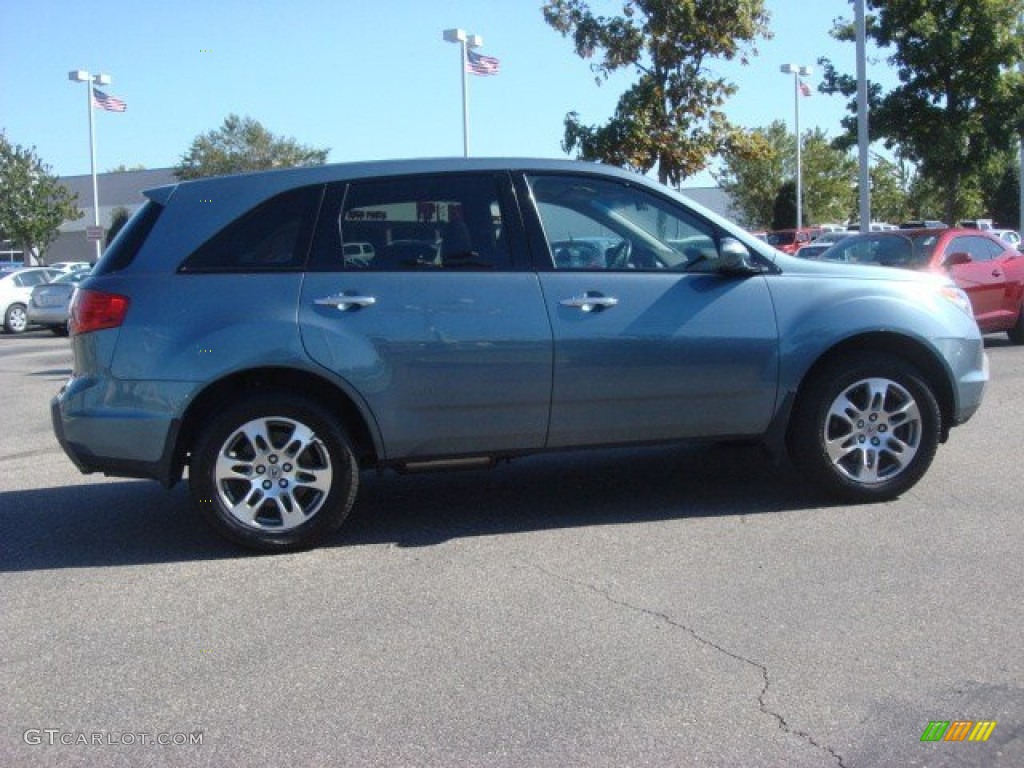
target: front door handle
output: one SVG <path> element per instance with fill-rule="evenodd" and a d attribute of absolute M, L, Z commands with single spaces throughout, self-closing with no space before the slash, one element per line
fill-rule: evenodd
<path fill-rule="evenodd" d="M 582 311 L 588 313 L 596 311 L 601 311 L 616 306 L 620 301 L 614 297 L 607 297 L 598 292 L 592 291 L 587 291 L 581 296 L 576 296 L 560 300 L 559 304 L 563 306 L 580 309 Z"/>
<path fill-rule="evenodd" d="M 372 296 L 362 295 L 351 293 L 346 293 L 314 299 L 314 304 L 320 306 L 334 306 L 340 311 L 350 311 L 374 305 L 376 302 L 376 298 Z"/>

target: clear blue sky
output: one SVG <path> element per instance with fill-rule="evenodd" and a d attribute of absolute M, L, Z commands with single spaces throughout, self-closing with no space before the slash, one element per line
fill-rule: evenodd
<path fill-rule="evenodd" d="M 570 44 L 542 21 L 541 0 L 266 0 L 0 0 L 0 128 L 12 142 L 33 147 L 59 176 L 90 172 L 85 85 L 68 82 L 67 72 L 77 68 L 114 77 L 107 91 L 127 102 L 127 113 L 96 112 L 98 171 L 124 164 L 158 168 L 174 165 L 197 135 L 219 127 L 229 112 L 256 118 L 270 130 L 313 146 L 330 148 L 329 162 L 397 157 L 450 156 L 462 154 L 458 47 L 441 40 L 442 29 L 457 26 L 484 37 L 483 53 L 500 58 L 502 72 L 496 77 L 470 77 L 470 154 L 563 157 L 560 146 L 564 113 L 576 109 L 587 122 L 604 122 L 629 76 L 597 86 L 586 62 L 574 56 Z M 779 72 L 780 63 L 814 64 L 813 88 L 821 81 L 816 59 L 825 54 L 846 71 L 854 72 L 854 45 L 835 43 L 827 34 L 835 17 L 853 15 L 849 0 L 768 0 L 774 39 L 758 43 L 759 53 L 748 66 L 722 63 L 719 71 L 740 87 L 726 109 L 731 120 L 749 128 L 780 119 L 793 123 L 792 80 Z M 801 128 L 819 127 L 836 136 L 844 110 L 843 99 L 816 94 L 801 100 Z M 885 64 L 873 64 L 868 76 L 886 81 Z M 683 187 L 714 183 L 706 173 L 684 182 Z M 622 3 L 595 0 L 594 6 L 614 12 Z"/>

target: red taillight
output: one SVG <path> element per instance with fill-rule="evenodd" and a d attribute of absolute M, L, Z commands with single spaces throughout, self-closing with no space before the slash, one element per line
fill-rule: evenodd
<path fill-rule="evenodd" d="M 124 321 L 130 301 L 126 296 L 86 289 L 78 288 L 71 303 L 70 314 L 71 319 L 70 328 L 72 334 L 79 334 L 119 327 Z"/>

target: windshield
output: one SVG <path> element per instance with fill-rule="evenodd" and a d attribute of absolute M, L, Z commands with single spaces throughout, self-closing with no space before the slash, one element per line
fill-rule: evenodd
<path fill-rule="evenodd" d="M 906 234 L 893 232 L 884 234 L 880 233 L 849 237 L 832 246 L 819 257 L 824 260 L 900 267 L 914 269 L 926 267 L 930 261 L 938 240 L 938 234 Z"/>

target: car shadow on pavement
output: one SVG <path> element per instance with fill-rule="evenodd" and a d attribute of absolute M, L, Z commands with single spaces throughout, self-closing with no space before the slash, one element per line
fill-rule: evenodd
<path fill-rule="evenodd" d="M 538 455 L 498 466 L 493 470 L 426 475 L 364 474 L 358 502 L 342 532 L 326 545 L 349 546 L 386 542 L 405 547 L 432 546 L 456 538 L 578 527 L 629 524 L 675 519 L 757 514 L 829 505 L 817 492 L 802 483 L 792 468 L 776 463 L 756 445 L 710 445 L 637 448 Z"/>
<path fill-rule="evenodd" d="M 414 475 L 363 473 L 357 504 L 342 530 L 322 544 L 323 548 L 390 544 L 407 547 L 431 546 L 458 538 L 565 528 L 626 524 L 675 519 L 756 514 L 821 506 L 823 499 L 799 482 L 792 469 L 775 464 L 759 447 L 748 445 L 654 447 L 538 455 L 486 470 Z M 0 572 L 140 564 L 244 557 L 250 554 L 215 536 L 192 509 L 184 483 L 169 491 L 150 481 L 116 481 L 0 493 Z"/>

